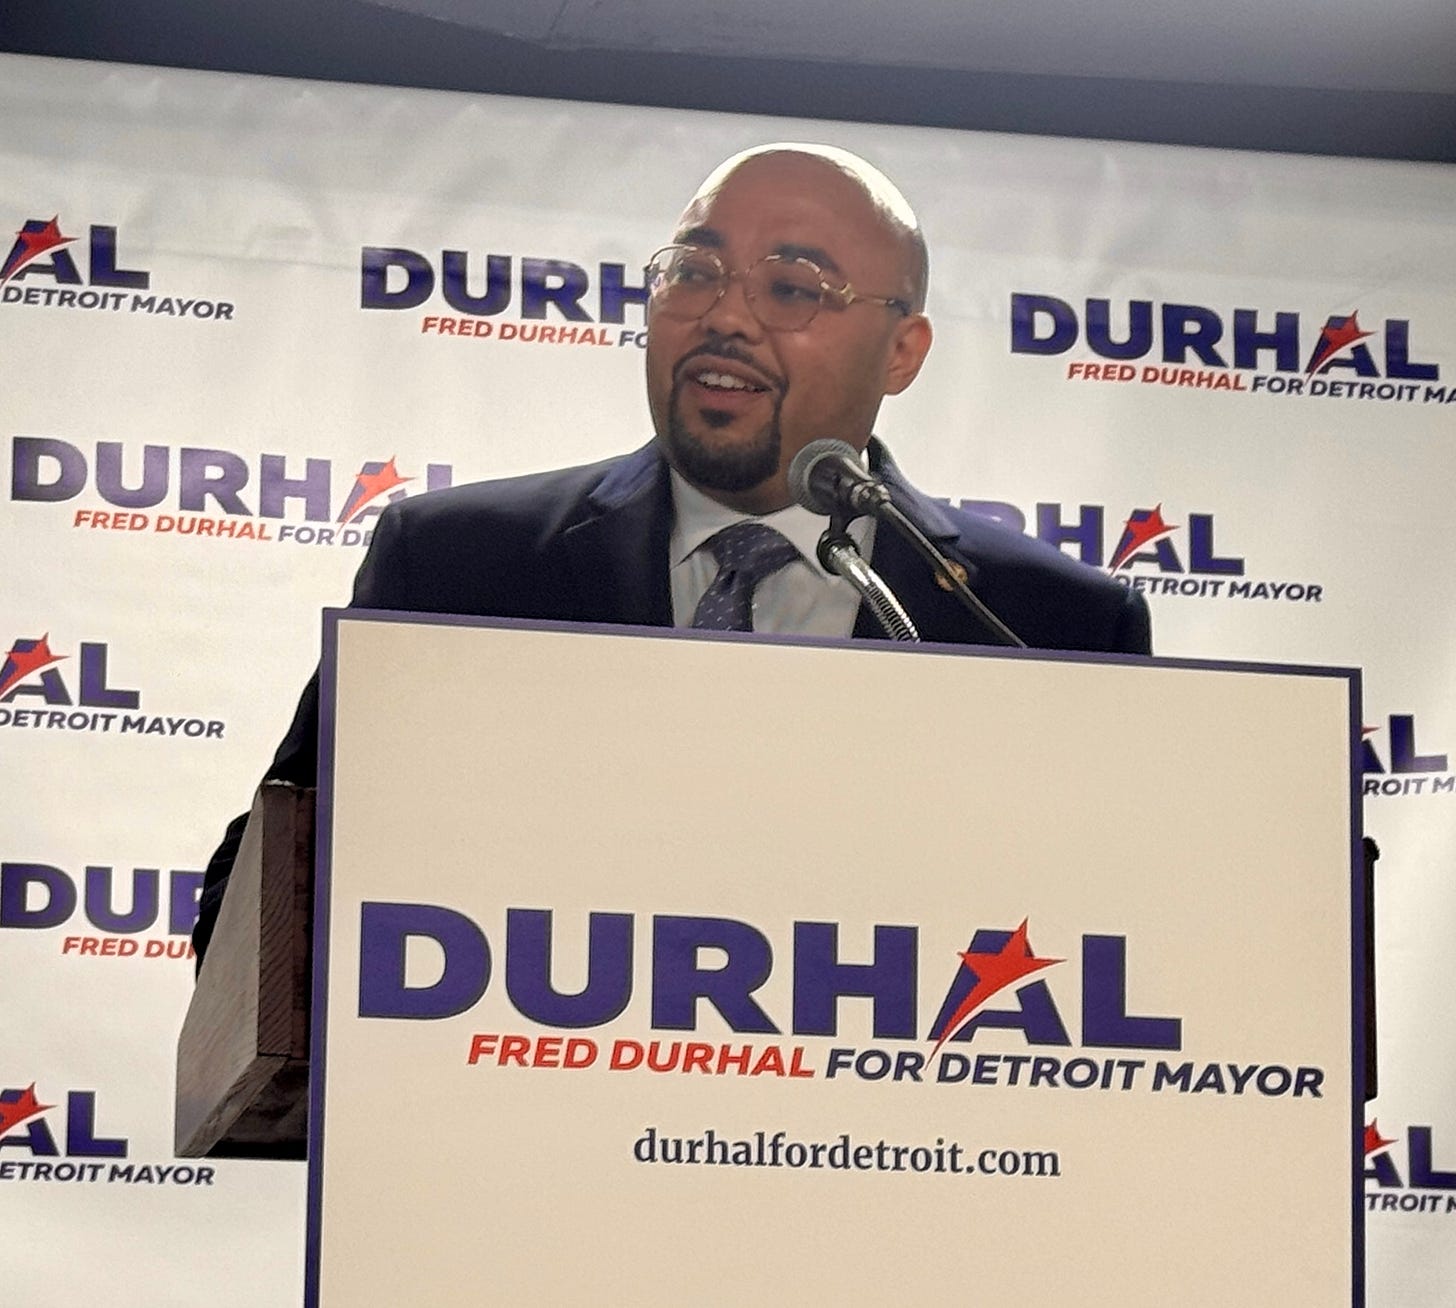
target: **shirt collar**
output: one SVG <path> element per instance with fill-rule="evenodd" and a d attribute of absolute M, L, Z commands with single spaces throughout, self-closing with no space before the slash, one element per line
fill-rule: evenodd
<path fill-rule="evenodd" d="M 831 577 L 817 561 L 817 544 L 828 523 L 827 517 L 816 515 L 796 504 L 763 516 L 751 515 L 726 507 L 686 481 L 675 469 L 669 469 L 674 510 L 674 520 L 669 549 L 669 567 L 676 567 L 690 557 L 708 540 L 726 527 L 740 521 L 757 521 L 773 528 L 790 540 L 815 573 L 827 579 Z M 850 525 L 850 533 L 862 547 L 869 519 L 861 518 Z"/>

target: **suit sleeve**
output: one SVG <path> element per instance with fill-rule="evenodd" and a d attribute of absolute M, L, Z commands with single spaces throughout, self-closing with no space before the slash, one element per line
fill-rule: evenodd
<path fill-rule="evenodd" d="M 406 553 L 399 512 L 391 505 L 380 516 L 365 559 L 356 575 L 350 607 L 382 609 L 408 607 L 403 601 Z M 319 717 L 319 672 L 316 668 L 302 693 L 290 725 L 262 781 L 281 780 L 306 788 L 317 784 Z M 198 917 L 192 937 L 199 972 L 212 937 L 248 816 L 245 812 L 231 821 L 205 872 Z"/>

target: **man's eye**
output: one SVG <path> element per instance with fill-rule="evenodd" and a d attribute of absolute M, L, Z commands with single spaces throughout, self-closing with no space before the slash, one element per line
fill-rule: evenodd
<path fill-rule="evenodd" d="M 821 289 L 816 285 L 789 279 L 778 278 L 771 281 L 769 288 L 769 295 L 777 301 L 787 304 L 800 304 L 819 301 Z"/>
<path fill-rule="evenodd" d="M 672 280 L 678 284 L 699 285 L 717 280 L 719 274 L 713 265 L 701 262 L 686 262 L 678 265 L 672 276 Z"/>

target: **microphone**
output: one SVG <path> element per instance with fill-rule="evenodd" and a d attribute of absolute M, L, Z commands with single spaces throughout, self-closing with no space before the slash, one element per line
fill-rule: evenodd
<path fill-rule="evenodd" d="M 854 448 L 843 440 L 817 439 L 804 446 L 794 457 L 788 471 L 788 484 L 795 501 L 816 515 L 838 517 L 844 520 L 869 514 L 877 517 L 890 502 L 890 491 L 880 480 L 864 468 Z"/>
<path fill-rule="evenodd" d="M 892 527 L 930 568 L 940 588 L 953 595 L 994 643 L 1024 649 L 1027 644 L 998 618 L 966 584 L 966 568 L 950 560 L 892 500 L 888 487 L 876 476 L 865 469 L 852 445 L 839 439 L 817 439 L 806 444 L 792 459 L 788 472 L 788 486 L 796 502 L 814 514 L 830 517 L 830 525 L 821 541 L 820 559 L 827 569 L 847 578 L 868 599 L 869 593 L 852 574 L 859 572 L 846 561 L 845 551 L 836 549 L 826 558 L 826 543 L 854 548 L 844 529 L 851 519 L 869 514 Z M 882 612 L 878 598 L 870 603 L 885 630 L 895 639 L 919 639 L 918 634 L 901 635 L 901 618 L 913 634 L 916 630 L 895 600 L 896 613 Z M 869 569 L 877 588 L 894 599 L 881 579 Z M 855 553 L 859 566 L 868 569 Z"/>

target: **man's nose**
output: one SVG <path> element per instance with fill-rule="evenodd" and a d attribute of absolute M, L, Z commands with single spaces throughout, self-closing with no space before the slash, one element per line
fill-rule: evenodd
<path fill-rule="evenodd" d="M 748 300 L 745 279 L 741 274 L 730 274 L 721 294 L 702 320 L 705 328 L 713 334 L 753 340 L 761 336 L 763 329 L 753 312 Z"/>

